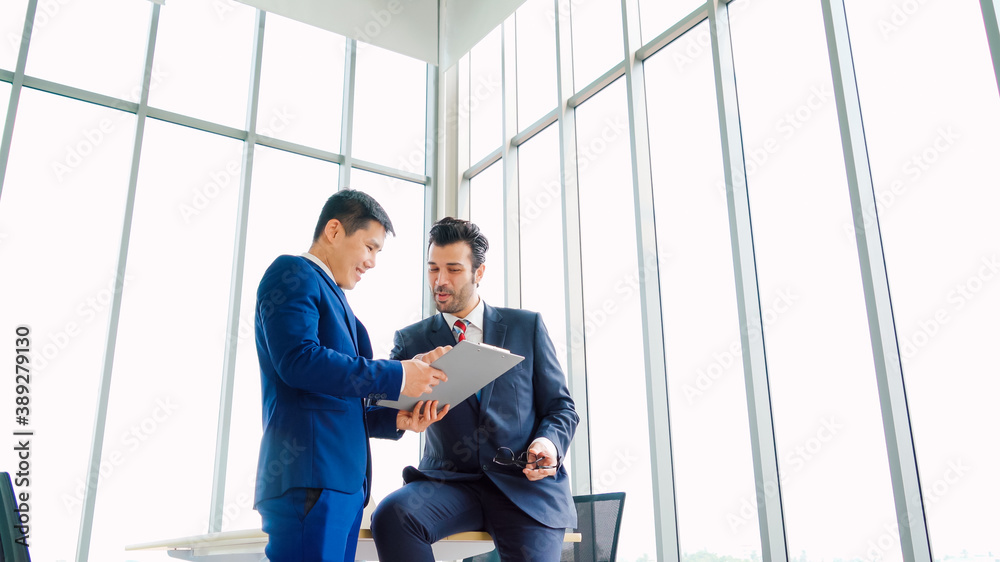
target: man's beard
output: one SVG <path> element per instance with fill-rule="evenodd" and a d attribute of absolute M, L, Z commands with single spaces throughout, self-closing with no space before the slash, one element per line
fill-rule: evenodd
<path fill-rule="evenodd" d="M 435 306 L 439 312 L 453 314 L 460 312 L 466 308 L 471 300 L 472 285 L 467 285 L 460 293 L 450 292 L 451 298 L 445 303 L 440 303 L 435 297 Z M 435 287 L 434 294 L 442 292 Z"/>

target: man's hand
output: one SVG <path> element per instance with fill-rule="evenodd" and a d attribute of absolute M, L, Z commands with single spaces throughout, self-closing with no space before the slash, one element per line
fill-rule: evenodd
<path fill-rule="evenodd" d="M 549 476 L 554 476 L 558 469 L 558 456 L 550 441 L 546 439 L 536 439 L 530 446 L 528 450 L 528 460 L 531 464 L 522 471 L 528 479 L 532 481 L 537 481 Z M 539 466 L 551 466 L 556 468 L 549 468 L 545 469 L 537 468 Z"/>
<path fill-rule="evenodd" d="M 430 366 L 423 361 L 416 359 L 402 361 L 405 378 L 405 384 L 401 394 L 410 397 L 418 397 L 422 395 L 431 393 L 434 386 L 447 380 L 447 376 L 444 372 Z"/>
<path fill-rule="evenodd" d="M 439 401 L 418 401 L 411 413 L 400 410 L 397 415 L 396 425 L 398 430 L 407 430 L 419 433 L 423 431 L 432 424 L 443 419 L 450 409 L 450 404 L 446 405 L 439 413 L 437 408 Z"/>
<path fill-rule="evenodd" d="M 447 346 L 440 346 L 433 350 L 432 351 L 414 356 L 414 359 L 423 361 L 429 365 L 453 348 L 449 345 Z"/>

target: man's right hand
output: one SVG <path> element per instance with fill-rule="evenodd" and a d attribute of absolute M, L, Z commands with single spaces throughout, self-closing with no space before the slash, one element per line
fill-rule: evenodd
<path fill-rule="evenodd" d="M 428 394 L 432 392 L 434 386 L 447 380 L 447 376 L 444 372 L 432 367 L 427 363 L 418 359 L 401 361 L 403 366 L 405 378 L 405 384 L 401 394 L 410 397 L 418 397 L 424 394 Z"/>

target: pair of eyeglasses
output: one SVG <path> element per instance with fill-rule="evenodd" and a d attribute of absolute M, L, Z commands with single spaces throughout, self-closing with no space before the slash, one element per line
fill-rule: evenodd
<path fill-rule="evenodd" d="M 561 461 L 561 457 L 556 459 L 558 464 L 552 466 L 538 465 L 536 462 L 528 460 L 529 453 L 526 451 L 516 455 L 510 448 L 504 447 L 499 447 L 493 460 L 494 463 L 506 466 L 516 466 L 520 468 L 532 468 L 537 470 L 552 469 L 559 468 Z M 528 465 L 535 465 L 530 467 Z"/>

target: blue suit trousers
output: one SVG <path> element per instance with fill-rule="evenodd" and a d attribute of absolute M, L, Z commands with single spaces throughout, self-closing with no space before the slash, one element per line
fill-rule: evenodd
<path fill-rule="evenodd" d="M 327 489 L 323 489 L 313 505 L 306 512 L 308 488 L 291 488 L 281 496 L 259 502 L 257 508 L 262 518 L 262 530 L 268 534 L 268 543 L 265 549 L 265 554 L 271 562 L 354 562 L 357 546 L 357 540 L 362 518 L 365 495 L 364 490 L 349 494 Z"/>

